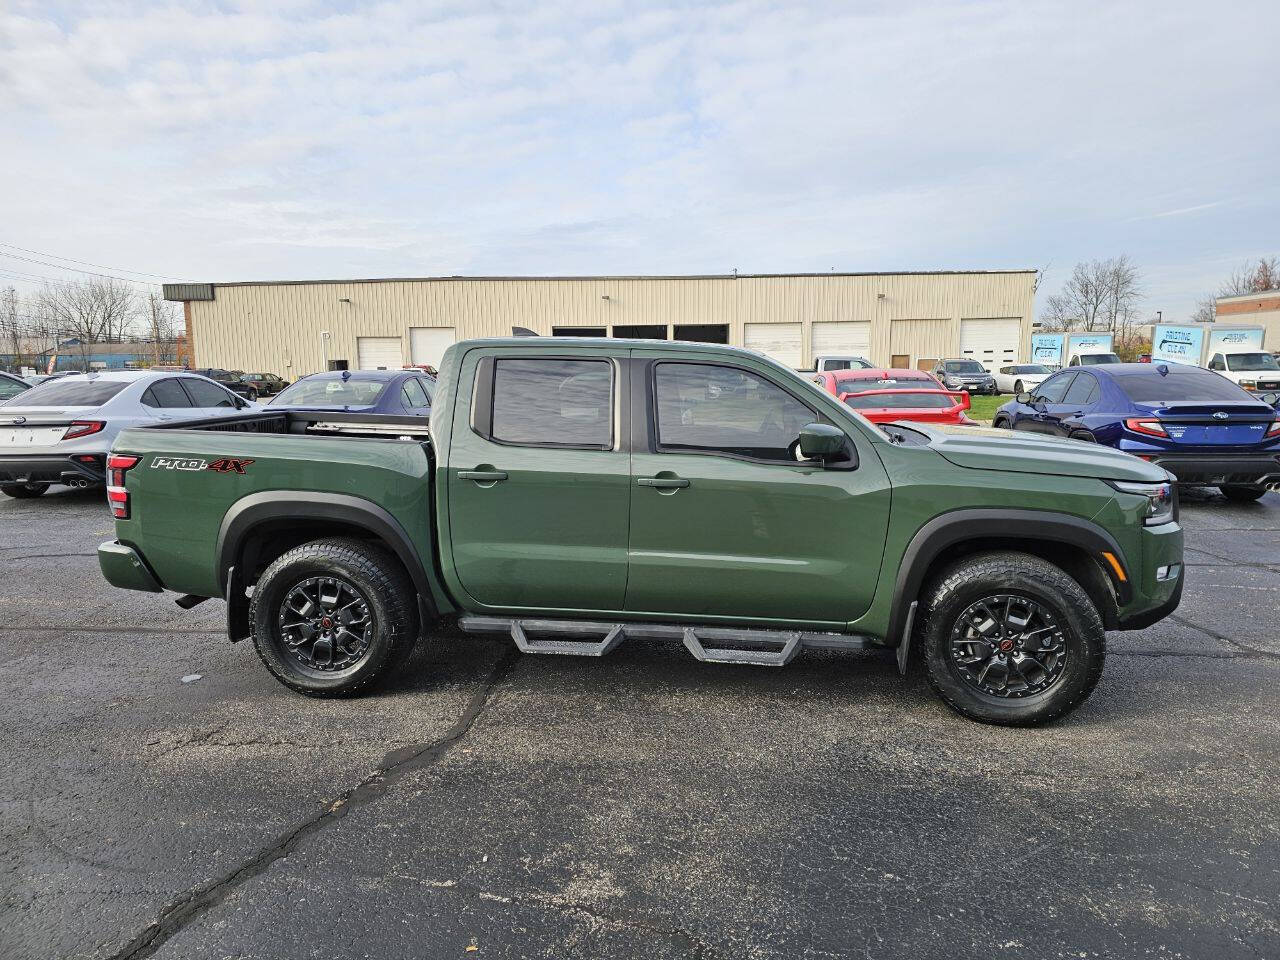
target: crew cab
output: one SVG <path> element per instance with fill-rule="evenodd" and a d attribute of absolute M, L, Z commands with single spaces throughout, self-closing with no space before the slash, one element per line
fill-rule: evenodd
<path fill-rule="evenodd" d="M 293 690 L 320 697 L 367 690 L 445 619 L 470 632 L 506 634 L 528 654 L 602 656 L 629 639 L 671 640 L 705 663 L 783 665 L 807 650 L 887 649 L 903 669 L 915 658 L 944 702 L 974 720 L 1015 726 L 1051 721 L 1082 703 L 1102 675 L 1106 629 L 1144 628 L 1177 607 L 1183 584 L 1183 538 L 1172 488 L 1163 469 L 1107 448 L 975 428 L 872 424 L 810 380 L 759 354 L 720 345 L 581 338 L 514 338 L 457 342 L 443 357 L 428 431 L 420 418 L 266 408 L 241 417 L 127 430 L 117 440 L 107 466 L 116 537 L 98 548 L 102 572 L 118 588 L 179 593 L 181 607 L 223 598 L 231 641 L 251 638 L 268 671 Z"/>

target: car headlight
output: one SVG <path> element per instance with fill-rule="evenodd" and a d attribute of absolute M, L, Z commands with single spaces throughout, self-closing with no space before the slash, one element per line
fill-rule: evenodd
<path fill-rule="evenodd" d="M 1253 390 L 1257 390 L 1258 381 L 1256 380 L 1243 380 L 1239 381 L 1239 385 L 1244 389 Z"/>
<path fill-rule="evenodd" d="M 1113 481 L 1112 485 L 1119 491 L 1146 497 L 1148 501 L 1147 511 L 1144 517 L 1144 525 L 1155 526 L 1174 521 L 1176 514 L 1176 503 L 1174 485 L 1169 482 L 1152 483 Z"/>

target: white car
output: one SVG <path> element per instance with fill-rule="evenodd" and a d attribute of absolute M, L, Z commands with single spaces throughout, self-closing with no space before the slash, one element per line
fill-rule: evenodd
<path fill-rule="evenodd" d="M 1053 368 L 1040 364 L 1017 364 L 1000 367 L 995 374 L 996 385 L 999 392 L 1017 394 L 1029 391 L 1055 372 Z"/>
<path fill-rule="evenodd" d="M 1207 368 L 1214 371 L 1247 390 L 1258 392 L 1271 392 L 1280 391 L 1280 362 L 1270 353 L 1260 351 L 1256 352 L 1218 353 L 1213 355 Z"/>
<path fill-rule="evenodd" d="M 87 374 L 48 380 L 0 404 L 0 491 L 12 497 L 25 499 L 42 495 L 53 482 L 81 488 L 104 483 L 106 456 L 119 431 L 127 427 L 181 419 L 200 419 L 237 414 L 247 409 L 260 409 L 210 379 L 182 372 L 119 371 Z"/>

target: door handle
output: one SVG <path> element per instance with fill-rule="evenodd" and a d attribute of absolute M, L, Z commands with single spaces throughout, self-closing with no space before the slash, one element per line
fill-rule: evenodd
<path fill-rule="evenodd" d="M 641 477 L 636 480 L 637 485 L 662 489 L 667 489 L 686 488 L 691 485 L 691 481 L 683 478 L 665 477 Z"/>
<path fill-rule="evenodd" d="M 504 471 L 492 470 L 465 470 L 458 472 L 457 476 L 461 479 L 482 482 L 494 483 L 508 479 L 508 473 Z"/>

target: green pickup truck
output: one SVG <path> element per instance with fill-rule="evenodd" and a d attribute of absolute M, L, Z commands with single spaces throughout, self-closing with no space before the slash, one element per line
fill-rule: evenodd
<path fill-rule="evenodd" d="M 971 719 L 1014 726 L 1058 718 L 1086 699 L 1103 670 L 1105 630 L 1143 628 L 1172 612 L 1181 596 L 1183 542 L 1174 491 L 1163 469 L 1105 447 L 1027 434 L 903 424 L 876 427 L 801 376 L 761 355 L 724 346 L 601 339 L 515 338 L 459 342 L 443 358 L 430 420 L 266 408 L 243 416 L 127 429 L 113 446 L 107 483 L 117 538 L 98 549 L 103 574 L 118 588 L 181 593 L 180 606 L 224 598 L 231 641 L 252 637 L 265 666 L 285 685 L 312 696 L 342 696 L 369 688 L 446 619 L 473 633 L 507 633 L 524 652 L 602 656 L 628 638 L 671 639 L 702 661 L 782 666 L 805 649 L 890 648 L 902 670 L 917 659 L 944 702 Z"/>

